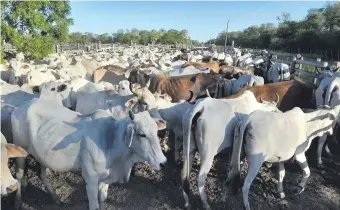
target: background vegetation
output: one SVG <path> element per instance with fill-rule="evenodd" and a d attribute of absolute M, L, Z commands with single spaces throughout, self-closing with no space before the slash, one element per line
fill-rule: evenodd
<path fill-rule="evenodd" d="M 73 24 L 73 20 L 70 17 L 71 8 L 68 1 L 11 1 L 0 1 L 1 17 L 1 55 L 3 55 L 4 43 L 9 43 L 27 56 L 34 58 L 41 58 L 54 51 L 54 44 L 61 43 L 75 43 L 86 44 L 101 41 L 101 43 L 118 43 L 129 44 L 133 43 L 146 45 L 150 43 L 155 44 L 199 44 L 199 42 L 191 39 L 188 35 L 188 30 L 161 29 L 159 30 L 139 30 L 135 28 L 128 30 L 121 29 L 114 33 L 95 34 L 87 32 L 84 33 L 78 32 L 69 33 L 69 26 Z M 328 49 L 326 53 L 335 60 L 339 56 L 340 42 L 340 2 L 327 3 L 323 8 L 318 8 L 310 9 L 304 19 L 300 21 L 291 20 L 290 13 L 284 13 L 279 17 L 277 17 L 278 24 L 270 23 L 265 23 L 258 26 L 251 26 L 242 31 L 228 32 L 228 46 L 234 39 L 236 46 L 250 48 L 263 48 L 271 50 L 281 50 L 294 49 L 300 53 L 314 53 L 318 51 Z M 222 31 L 214 40 L 207 41 L 219 45 L 224 45 L 226 32 Z"/>
<path fill-rule="evenodd" d="M 331 2 L 333 3 L 328 3 L 322 8 L 313 8 L 308 11 L 308 13 L 304 19 L 300 21 L 293 21 L 289 13 L 284 13 L 279 17 L 277 17 L 278 25 L 271 23 L 265 23 L 258 26 L 251 26 L 242 31 L 236 31 L 228 33 L 227 45 L 230 45 L 233 39 L 235 41 L 235 45 L 247 48 L 260 48 L 276 50 L 282 50 L 289 51 L 294 50 L 295 53 L 314 53 L 322 51 L 324 54 L 326 49 L 327 49 L 328 56 L 338 60 L 337 54 L 340 49 L 340 2 Z M 223 31 L 213 40 L 208 41 L 210 42 L 214 42 L 218 45 L 224 45 L 226 33 L 227 32 Z"/>

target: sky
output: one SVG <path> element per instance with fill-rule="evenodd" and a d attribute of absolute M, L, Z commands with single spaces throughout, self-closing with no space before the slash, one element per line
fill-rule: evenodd
<path fill-rule="evenodd" d="M 242 30 L 252 25 L 257 25 L 270 22 L 277 24 L 276 17 L 281 15 L 282 12 L 290 12 L 293 20 L 300 20 L 304 18 L 310 8 L 319 8 L 325 5 L 327 1 L 279 1 L 247 1 L 223 1 L 212 2 L 208 1 L 202 2 L 185 1 L 154 2 L 156 1 L 142 2 L 92 1 L 71 1 L 70 4 L 72 9 L 71 16 L 74 21 L 74 25 L 70 27 L 70 32 L 89 32 L 98 34 L 107 33 L 111 34 L 120 29 L 129 29 L 136 28 L 141 30 L 162 29 L 174 29 L 178 30 L 187 29 L 191 38 L 195 40 L 206 41 L 211 37 L 215 37 L 222 31 L 226 29 L 228 19 L 229 21 L 229 31 L 233 31 Z"/>

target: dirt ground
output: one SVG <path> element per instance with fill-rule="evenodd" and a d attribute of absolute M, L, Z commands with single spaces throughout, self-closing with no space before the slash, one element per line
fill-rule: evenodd
<path fill-rule="evenodd" d="M 299 195 L 294 195 L 293 191 L 301 179 L 302 172 L 296 163 L 286 163 L 286 175 L 284 181 L 284 188 L 286 195 L 286 199 L 280 199 L 276 197 L 276 192 L 277 176 L 275 172 L 275 166 L 268 168 L 264 165 L 253 183 L 250 190 L 250 204 L 253 210 L 258 209 L 264 210 L 267 209 L 284 209 L 333 210 L 340 209 L 340 166 L 338 166 L 328 159 L 324 158 L 324 169 L 320 169 L 316 167 L 315 158 L 315 148 L 311 148 L 310 154 L 307 158 L 311 169 L 311 175 L 305 191 Z M 172 210 L 183 209 L 184 203 L 182 195 L 180 178 L 181 166 L 176 166 L 172 160 L 172 153 L 170 149 L 166 154 L 168 161 L 167 166 L 160 171 L 152 171 L 147 164 L 136 164 L 134 168 L 129 182 L 125 184 L 110 184 L 106 206 L 107 210 L 151 210 L 156 209 Z M 85 185 L 80 173 L 69 172 L 67 173 L 56 173 L 51 171 L 48 175 L 49 180 L 59 196 L 63 198 L 68 203 L 59 206 L 55 204 L 47 193 L 42 183 L 37 175 L 38 169 L 36 163 L 32 158 L 28 158 L 28 186 L 23 191 L 23 204 L 21 209 L 26 210 L 81 210 L 88 209 L 88 204 Z M 222 154 L 215 158 L 216 159 L 213 167 L 206 182 L 206 192 L 208 197 L 208 201 L 212 209 L 243 209 L 243 203 L 241 191 L 235 195 L 229 193 L 226 202 L 222 202 L 222 182 L 226 177 L 227 173 L 228 155 Z M 201 209 L 201 204 L 196 182 L 196 175 L 199 168 L 196 158 L 191 176 L 191 192 L 190 196 L 192 209 Z M 1 199 L 1 210 L 10 210 L 14 209 L 14 194 Z M 246 167 L 244 166 L 242 172 L 244 178 Z M 11 167 L 11 171 L 14 172 L 14 167 Z"/>

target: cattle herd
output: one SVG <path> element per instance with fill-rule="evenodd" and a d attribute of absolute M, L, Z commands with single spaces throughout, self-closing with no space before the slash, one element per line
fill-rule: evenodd
<path fill-rule="evenodd" d="M 12 192 L 16 193 L 13 208 L 20 209 L 22 202 L 22 188 L 27 187 L 27 174 L 25 174 L 25 162 L 27 154 L 33 156 L 40 168 L 40 178 L 49 194 L 56 203 L 62 203 L 46 175 L 47 168 L 56 172 L 79 171 L 85 181 L 89 210 L 105 209 L 105 201 L 108 195 L 108 188 L 111 183 L 125 183 L 129 181 L 131 170 L 135 163 L 147 162 L 152 169 L 159 170 L 166 165 L 167 159 L 163 153 L 158 136 L 158 130 L 167 130 L 174 135 L 174 160 L 178 163 L 181 159 L 180 149 L 183 148 L 183 166 L 181 176 L 184 207 L 190 208 L 189 194 L 190 188 L 189 180 L 196 150 L 200 155 L 200 168 L 196 179 L 203 209 L 211 209 L 205 191 L 206 178 L 213 164 L 214 157 L 226 149 L 232 149 L 227 178 L 223 190 L 237 191 L 240 187 L 240 170 L 244 157 L 248 162 L 248 170 L 242 188 L 244 208 L 249 210 L 251 205 L 248 200 L 249 190 L 263 163 L 270 164 L 277 163 L 279 177 L 277 191 L 280 198 L 284 198 L 283 180 L 285 175 L 284 161 L 295 160 L 304 172 L 296 193 L 301 193 L 305 190 L 310 172 L 305 154 L 309 148 L 313 139 L 318 139 L 317 162 L 321 167 L 323 147 L 331 155 L 329 143 L 340 141 L 338 129 L 340 122 L 340 72 L 333 67 L 323 71 L 316 77 L 316 84 L 309 84 L 294 76 L 287 64 L 277 63 L 264 64 L 265 51 L 258 55 L 235 50 L 233 54 L 228 54 L 205 51 L 170 50 L 154 47 L 115 47 L 109 51 L 103 52 L 72 54 L 63 53 L 50 55 L 40 60 L 27 61 L 21 52 L 9 59 L 7 64 L 1 66 L 1 195 L 5 196 Z M 11 174 L 7 164 L 9 158 L 15 158 L 15 176 Z"/>

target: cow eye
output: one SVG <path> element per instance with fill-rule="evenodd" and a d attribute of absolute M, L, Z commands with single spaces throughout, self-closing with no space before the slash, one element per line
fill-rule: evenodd
<path fill-rule="evenodd" d="M 146 135 L 144 134 L 138 134 L 139 137 L 144 137 L 145 139 Z"/>

